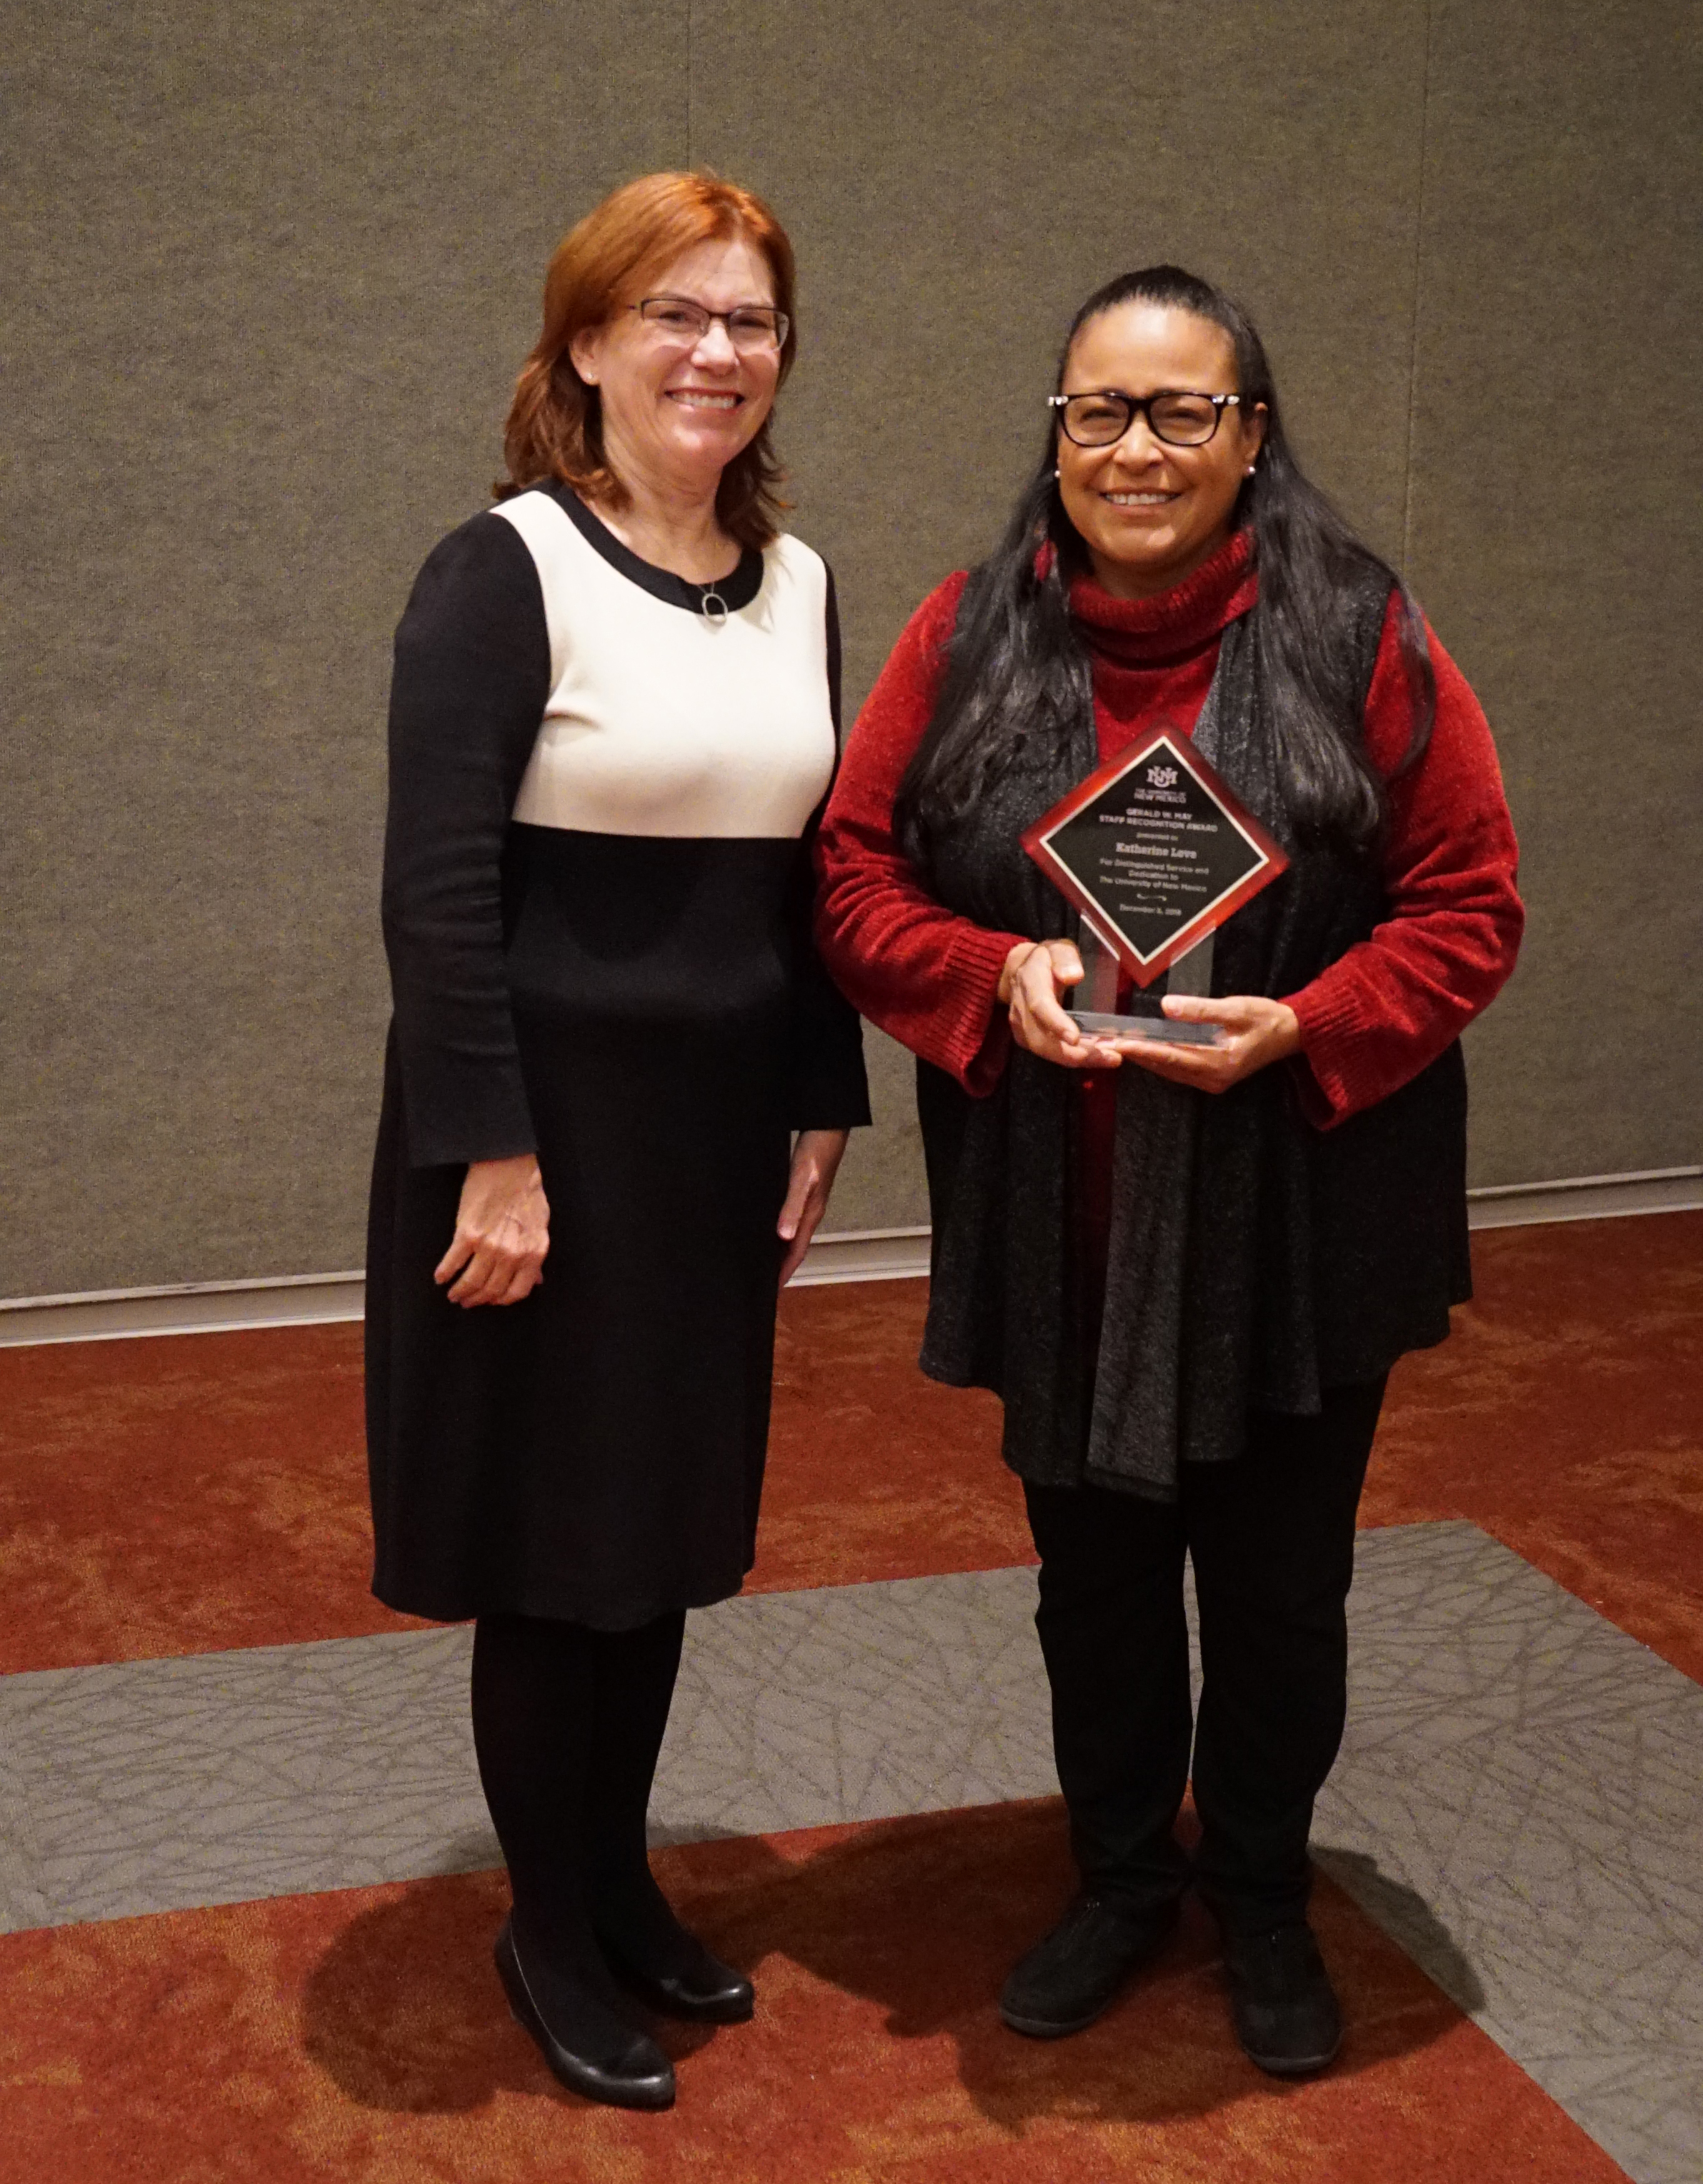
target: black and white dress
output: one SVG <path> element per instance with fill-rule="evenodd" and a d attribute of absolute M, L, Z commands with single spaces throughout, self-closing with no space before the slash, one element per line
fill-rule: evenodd
<path fill-rule="evenodd" d="M 839 650 L 831 575 L 818 555 L 790 537 L 745 554 L 705 610 L 704 589 L 641 560 L 563 488 L 528 490 L 459 527 L 428 558 L 398 630 L 392 701 L 383 920 L 394 995 L 368 1239 L 367 1411 L 377 1596 L 397 1609 L 446 1619 L 508 1611 L 620 1630 L 736 1593 L 752 1560 L 768 1426 L 782 1203 L 792 1129 L 856 1126 L 869 1119 L 857 1020 L 823 972 L 810 939 L 811 838 L 836 760 Z M 544 1283 L 519 1306 L 458 1308 L 432 1279 L 452 1236 L 466 1163 L 536 1150 L 551 1212 Z"/>

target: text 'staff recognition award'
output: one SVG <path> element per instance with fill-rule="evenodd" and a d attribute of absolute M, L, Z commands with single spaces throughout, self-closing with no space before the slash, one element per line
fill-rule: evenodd
<path fill-rule="evenodd" d="M 1286 853 L 1181 732 L 1160 727 L 1100 767 L 1021 836 L 1023 848 L 1082 915 L 1080 944 L 1086 975 L 1072 1013 L 1086 1029 L 1204 1045 L 1219 1036 L 1214 1027 L 1117 1012 L 1120 976 L 1147 989 L 1169 970 L 1170 992 L 1209 993 L 1212 936 L 1220 925 L 1287 867 Z"/>

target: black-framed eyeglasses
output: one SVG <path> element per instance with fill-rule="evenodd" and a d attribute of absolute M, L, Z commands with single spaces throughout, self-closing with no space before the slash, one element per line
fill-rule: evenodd
<path fill-rule="evenodd" d="M 1134 398 L 1112 389 L 1047 398 L 1068 438 L 1082 447 L 1108 447 L 1124 437 L 1136 415 L 1143 416 L 1153 436 L 1167 445 L 1194 447 L 1205 444 L 1214 438 L 1225 409 L 1240 404 L 1239 394 L 1217 395 L 1177 390 L 1160 390 L 1146 398 Z"/>
<path fill-rule="evenodd" d="M 682 346 L 694 346 L 708 333 L 711 325 L 717 320 L 723 324 L 733 348 L 744 355 L 781 349 L 790 330 L 789 315 L 778 309 L 743 304 L 724 312 L 711 310 L 690 298 L 662 295 L 645 298 L 631 307 L 656 336 Z"/>

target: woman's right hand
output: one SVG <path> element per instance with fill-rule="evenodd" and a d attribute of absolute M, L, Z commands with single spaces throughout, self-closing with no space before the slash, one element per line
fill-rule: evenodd
<path fill-rule="evenodd" d="M 542 1279 L 542 1265 L 549 1248 L 549 1209 L 536 1157 L 531 1154 L 470 1163 L 461 1190 L 454 1240 L 433 1274 L 438 1285 L 449 1284 L 449 1301 L 461 1306 L 513 1304 L 526 1297 Z"/>
<path fill-rule="evenodd" d="M 1061 1006 L 1064 990 L 1080 982 L 1085 972 L 1076 947 L 1067 940 L 1055 939 L 1041 942 L 1021 941 L 1010 950 L 1001 973 L 997 998 L 1008 1006 L 1012 1036 L 1028 1051 L 1066 1067 L 1107 1068 L 1120 1067 L 1121 1057 L 1115 1048 L 1085 1032 Z"/>

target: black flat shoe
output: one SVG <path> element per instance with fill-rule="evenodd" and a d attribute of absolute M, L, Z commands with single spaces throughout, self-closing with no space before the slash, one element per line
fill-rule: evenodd
<path fill-rule="evenodd" d="M 1253 1934 L 1225 1934 L 1224 1960 L 1237 2040 L 1251 2061 L 1270 2075 L 1290 2077 L 1310 2075 L 1326 2068 L 1337 2054 L 1343 2035 L 1340 2008 L 1313 1933 L 1304 1922 Z"/>
<path fill-rule="evenodd" d="M 693 2022 L 725 2024 L 749 2021 L 754 2013 L 754 1987 L 748 1978 L 719 1960 L 682 1926 L 675 1947 L 676 1958 L 665 1974 L 641 1970 L 617 1944 L 600 1934 L 599 1942 L 613 1975 L 641 2001 L 658 2013 Z"/>
<path fill-rule="evenodd" d="M 1001 2017 L 1010 2029 L 1033 2038 L 1058 2038 L 1085 2029 L 1102 2014 L 1128 1977 L 1158 1951 L 1177 1922 L 1179 1907 L 1175 1898 L 1156 1906 L 1137 1908 L 1086 1893 L 1075 1898 L 1057 1926 L 1019 1961 L 1006 1981 L 1000 1999 Z"/>
<path fill-rule="evenodd" d="M 514 2017 L 536 2043 L 555 2075 L 566 2086 L 588 2098 L 606 2104 L 645 2110 L 663 2110 L 673 2106 L 676 2096 L 675 2074 L 668 2059 L 647 2035 L 623 2024 L 604 2005 L 588 1994 L 583 2014 L 589 2029 L 576 2033 L 577 2048 L 569 2048 L 547 2025 L 517 1957 L 511 1919 L 505 1919 L 495 1942 L 494 1959 Z"/>

